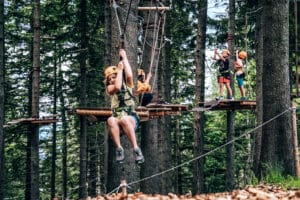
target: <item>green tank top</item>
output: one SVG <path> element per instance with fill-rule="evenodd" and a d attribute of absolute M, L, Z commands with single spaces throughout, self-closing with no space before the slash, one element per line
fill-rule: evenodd
<path fill-rule="evenodd" d="M 130 115 L 133 113 L 135 113 L 135 103 L 134 98 L 132 95 L 132 88 L 128 87 L 124 82 L 121 91 L 110 96 L 111 98 L 111 108 L 114 116 L 119 118 L 126 115 Z"/>

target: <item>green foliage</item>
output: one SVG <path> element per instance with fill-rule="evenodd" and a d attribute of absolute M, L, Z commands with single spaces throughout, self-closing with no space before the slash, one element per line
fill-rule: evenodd
<path fill-rule="evenodd" d="M 263 182 L 267 184 L 277 185 L 286 189 L 299 189 L 300 187 L 300 179 L 296 177 L 288 176 L 283 176 L 282 173 L 283 170 L 279 167 L 269 167 L 267 172 L 265 176 L 263 176 L 262 181 Z"/>
<path fill-rule="evenodd" d="M 263 178 L 262 180 L 265 180 L 265 182 L 270 183 L 279 183 L 279 184 L 283 182 L 285 179 L 282 175 L 282 171 L 283 171 L 279 166 L 277 167 L 268 167 L 266 174 Z"/>
<path fill-rule="evenodd" d="M 283 184 L 282 184 L 284 188 L 289 189 L 299 189 L 300 187 L 300 179 L 298 178 L 293 177 L 289 177 L 287 178 L 286 178 Z"/>

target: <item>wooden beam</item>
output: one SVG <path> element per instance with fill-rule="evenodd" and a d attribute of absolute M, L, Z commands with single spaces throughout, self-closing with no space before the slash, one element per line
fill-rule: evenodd
<path fill-rule="evenodd" d="M 188 107 L 187 105 L 175 104 L 150 104 L 145 107 L 141 106 L 140 106 L 136 108 L 136 112 L 138 116 L 139 116 L 141 121 L 150 121 L 148 120 L 168 115 L 180 115 L 182 110 L 183 111 L 188 111 Z M 89 121 L 106 121 L 112 114 L 112 112 L 110 108 L 76 108 L 76 109 L 68 111 L 68 114 L 86 115 L 87 116 Z"/>
<path fill-rule="evenodd" d="M 220 101 L 214 100 L 211 101 L 202 103 L 199 104 L 199 108 L 195 109 L 193 109 L 193 111 L 197 111 L 216 110 L 238 110 L 247 109 L 254 110 L 256 107 L 256 101 L 247 101 L 233 100 L 235 101 L 229 100 L 222 100 Z"/>
<path fill-rule="evenodd" d="M 161 11 L 169 11 L 170 9 L 170 7 L 138 7 L 138 11 L 158 11 L 156 10 Z"/>
<path fill-rule="evenodd" d="M 22 124 L 35 124 L 40 125 L 45 124 L 49 124 L 59 122 L 57 121 L 59 120 L 54 117 L 46 116 L 48 117 L 38 118 L 21 118 L 13 120 L 9 122 L 5 125 L 4 126 L 5 128 L 8 127 L 15 125 Z"/>

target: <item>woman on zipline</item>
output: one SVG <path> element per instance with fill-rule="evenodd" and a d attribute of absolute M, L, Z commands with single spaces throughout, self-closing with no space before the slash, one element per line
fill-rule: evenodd
<path fill-rule="evenodd" d="M 120 141 L 120 137 L 121 131 L 127 136 L 133 148 L 135 156 L 135 161 L 138 163 L 144 163 L 144 157 L 142 152 L 137 143 L 135 132 L 139 125 L 139 118 L 135 110 L 135 104 L 134 99 L 132 95 L 133 81 L 133 75 L 132 70 L 127 57 L 126 53 L 124 49 L 120 49 L 119 53 L 121 60 L 117 66 L 110 66 L 106 68 L 104 73 L 106 85 L 106 93 L 111 97 L 111 102 L 112 116 L 108 118 L 107 123 L 110 135 L 115 144 L 116 148 L 116 161 L 121 163 L 125 160 L 124 151 Z"/>

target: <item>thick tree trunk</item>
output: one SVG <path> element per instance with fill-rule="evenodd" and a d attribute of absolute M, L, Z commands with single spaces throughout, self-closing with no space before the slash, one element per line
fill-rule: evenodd
<path fill-rule="evenodd" d="M 256 37 L 255 46 L 256 58 L 255 56 L 256 62 L 256 118 L 257 124 L 258 126 L 262 124 L 263 122 L 263 106 L 262 79 L 263 57 L 263 35 L 262 14 L 262 10 L 260 9 L 257 14 L 256 27 Z M 253 153 L 253 169 L 254 173 L 258 178 L 260 175 L 258 171 L 260 159 L 261 147 L 262 128 L 258 128 L 255 132 L 254 137 L 253 135 L 254 140 Z M 261 8 L 262 5 L 261 1 L 258 1 L 258 8 Z"/>
<path fill-rule="evenodd" d="M 206 32 L 207 10 L 207 0 L 199 0 L 199 10 L 201 10 L 198 15 L 197 40 L 197 48 L 195 62 L 196 60 L 196 68 L 195 99 L 195 105 L 199 105 L 200 102 L 204 102 L 205 98 L 205 54 L 206 44 L 205 46 L 206 38 Z M 204 125 L 205 121 L 203 112 L 195 112 L 194 117 L 194 157 L 198 157 L 204 153 Z M 204 192 L 204 172 L 203 170 L 204 166 L 204 162 L 203 158 L 201 158 L 195 162 L 194 169 L 194 182 L 193 193 L 199 194 Z"/>
<path fill-rule="evenodd" d="M 161 45 L 164 41 L 163 36 L 168 35 L 168 32 L 170 29 L 167 22 L 170 20 L 167 13 L 161 15 L 161 22 L 159 35 L 158 40 L 158 48 L 161 50 L 160 55 L 156 55 L 159 57 L 156 57 L 158 66 L 156 66 L 157 72 L 161 76 L 158 76 L 158 80 L 157 84 L 159 93 L 162 94 L 162 99 L 168 102 L 171 102 L 171 70 L 171 61 L 170 48 L 168 48 L 171 44 L 167 43 L 164 48 L 161 49 Z M 160 166 L 159 171 L 164 171 L 170 169 L 172 165 L 171 166 L 172 161 L 171 154 L 171 116 L 165 116 L 159 120 L 158 135 L 158 149 L 160 157 Z M 161 186 L 160 188 L 161 194 L 167 194 L 170 192 L 174 192 L 174 188 L 172 186 L 172 181 L 171 177 L 173 177 L 173 171 L 168 173 L 162 174 L 161 181 Z M 162 2 L 167 5 L 166 1 Z"/>
<path fill-rule="evenodd" d="M 230 70 L 233 70 L 234 62 L 234 51 L 235 50 L 234 46 L 235 24 L 235 0 L 229 0 L 229 10 L 228 31 L 228 48 L 232 55 L 230 57 Z M 226 189 L 229 191 L 233 189 L 235 184 L 234 181 L 234 162 L 235 152 L 234 143 L 229 143 L 226 147 L 227 156 L 226 161 Z M 227 114 L 227 142 L 232 141 L 234 138 L 235 133 L 234 124 L 234 118 L 235 114 L 234 111 L 228 111 Z M 231 86 L 233 94 L 234 96 L 234 77 L 232 76 L 231 82 Z"/>
<path fill-rule="evenodd" d="M 117 14 L 112 6 L 110 12 L 111 18 L 111 26 L 109 26 L 110 30 L 109 40 L 112 43 L 105 45 L 111 45 L 106 50 L 106 54 L 110 54 L 111 63 L 104 62 L 109 65 L 117 65 L 119 61 L 119 48 L 124 48 L 126 49 L 128 59 L 132 68 L 133 73 L 136 74 L 137 58 L 136 50 L 137 48 L 137 23 L 136 19 L 137 13 L 137 7 L 140 1 L 132 1 L 130 10 L 129 8 L 130 4 L 130 0 L 126 0 L 122 2 L 116 1 L 121 8 L 116 8 Z M 132 147 L 127 137 L 122 135 L 121 139 L 121 143 L 125 151 L 125 161 L 122 165 L 115 163 L 115 147 L 111 139 L 109 142 L 108 154 L 107 183 L 107 188 L 109 192 L 119 186 L 122 180 L 126 179 L 126 182 L 129 183 L 139 178 L 139 167 L 135 164 L 135 160 Z M 124 42 L 125 46 L 123 47 L 120 44 L 120 39 L 121 34 L 124 34 Z M 138 185 L 135 184 L 130 186 L 133 191 L 137 191 Z M 124 33 L 125 23 L 127 25 Z M 128 12 L 130 12 L 128 18 L 127 17 Z M 121 29 L 119 29 L 119 23 Z M 136 137 L 139 137 L 138 133 Z"/>
<path fill-rule="evenodd" d="M 264 31 L 263 55 L 264 57 L 262 84 L 263 82 L 263 121 L 265 122 L 274 118 L 274 120 L 262 127 L 263 128 L 261 158 L 261 172 L 266 173 L 270 170 L 278 169 L 283 171 L 281 172 L 286 175 L 295 175 L 293 152 L 291 114 L 289 110 L 291 104 L 290 101 L 289 61 L 289 2 L 285 0 L 272 1 L 270 0 L 263 0 L 263 7 Z"/>
<path fill-rule="evenodd" d="M 147 74 L 151 69 L 152 77 L 150 81 L 153 91 L 155 101 L 157 101 L 158 95 L 158 90 L 157 86 L 158 78 L 157 74 L 156 67 L 158 63 L 157 56 L 157 51 L 153 51 L 155 39 L 155 34 L 158 30 L 158 17 L 156 11 L 144 11 L 142 14 L 145 18 L 143 26 L 144 37 L 146 37 L 142 39 L 145 40 L 152 46 L 146 45 L 141 49 L 144 49 L 142 56 L 143 56 L 142 63 L 141 65 Z M 159 152 L 158 136 L 159 134 L 159 122 L 158 118 L 150 121 L 143 123 L 141 127 L 142 138 L 141 142 L 143 142 L 141 146 L 144 153 L 145 159 L 145 164 L 141 169 L 141 178 L 148 177 L 159 172 L 160 168 L 160 159 L 161 155 Z M 161 177 L 158 176 L 151 179 L 145 181 L 141 183 L 141 190 L 146 193 L 154 193 L 160 191 L 161 181 L 160 183 Z M 142 6 L 152 6 L 151 1 L 147 0 L 148 1 L 144 1 Z M 151 185 L 151 187 L 148 186 Z"/>
<path fill-rule="evenodd" d="M 33 53 L 32 76 L 32 96 L 31 113 L 31 117 L 38 118 L 39 116 L 39 90 L 40 68 L 40 0 L 34 0 L 33 5 Z M 30 128 L 31 129 L 29 138 L 30 138 L 30 178 L 30 185 L 30 192 L 29 199 L 34 200 L 39 199 L 39 127 L 35 125 L 31 125 Z"/>

